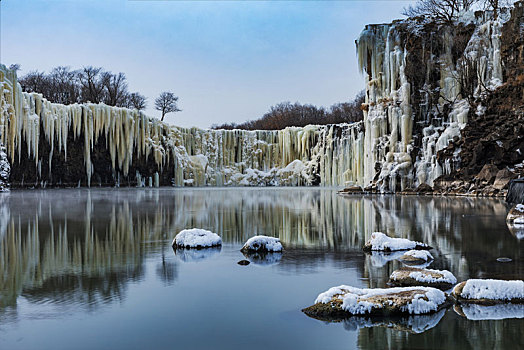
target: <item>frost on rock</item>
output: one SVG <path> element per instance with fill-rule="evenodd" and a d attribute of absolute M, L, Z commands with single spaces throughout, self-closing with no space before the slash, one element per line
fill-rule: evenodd
<path fill-rule="evenodd" d="M 380 289 L 362 289 L 344 285 L 331 288 L 317 297 L 314 305 L 303 310 L 307 315 L 317 318 L 344 318 L 350 315 L 363 315 L 367 314 L 378 315 L 403 314 L 410 314 L 415 315 L 435 312 L 445 305 L 447 300 L 445 293 L 437 289 L 428 287 L 412 287 Z"/>
<path fill-rule="evenodd" d="M 259 235 L 260 236 L 255 236 L 251 238 L 245 243 L 241 249 L 241 251 L 248 251 L 269 252 L 281 252 L 283 249 L 282 245 L 279 239 L 274 237 Z"/>
<path fill-rule="evenodd" d="M 441 289 L 450 289 L 457 281 L 454 275 L 450 272 L 446 270 L 441 270 L 423 269 L 412 267 L 404 267 L 395 271 L 390 275 L 389 284 L 396 286 L 422 286 L 433 287 Z"/>
<path fill-rule="evenodd" d="M 455 286 L 452 293 L 454 296 L 460 300 L 480 303 L 489 302 L 507 302 L 524 303 L 524 281 L 520 280 L 505 280 L 483 279 L 470 279 Z"/>
<path fill-rule="evenodd" d="M 472 304 L 459 304 L 454 306 L 455 313 L 465 317 L 470 320 L 498 320 L 514 318 L 520 319 L 524 317 L 524 304 L 503 303 L 505 304 L 486 305 Z"/>
<path fill-rule="evenodd" d="M 198 248 L 204 248 L 218 246 L 222 244 L 222 240 L 220 236 L 210 231 L 196 228 L 191 229 L 187 229 L 183 230 L 177 234 L 172 243 L 173 247 Z"/>
<path fill-rule="evenodd" d="M 428 245 L 420 242 L 414 241 L 409 240 L 404 238 L 392 238 L 388 236 L 381 232 L 374 232 L 364 246 L 364 250 L 369 251 L 398 251 L 402 250 L 425 249 L 432 249 Z"/>
<path fill-rule="evenodd" d="M 404 253 L 400 258 L 404 263 L 409 264 L 418 264 L 422 263 L 427 262 L 434 259 L 430 252 L 426 250 L 411 250 L 409 251 Z"/>
<path fill-rule="evenodd" d="M 436 326 L 443 317 L 446 312 L 446 309 L 442 309 L 437 312 L 429 314 L 404 316 L 389 318 L 381 318 L 366 316 L 353 316 L 343 320 L 344 328 L 351 331 L 355 331 L 362 328 L 379 327 L 384 327 L 416 334 L 422 333 Z M 328 318 L 324 321 L 333 321 Z"/>

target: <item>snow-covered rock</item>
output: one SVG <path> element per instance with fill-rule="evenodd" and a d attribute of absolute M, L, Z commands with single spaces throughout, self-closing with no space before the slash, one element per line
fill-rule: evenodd
<path fill-rule="evenodd" d="M 458 314 L 465 317 L 470 320 L 497 320 L 513 318 L 524 318 L 524 304 L 502 303 L 504 304 L 486 305 L 472 304 L 466 303 L 468 304 L 458 304 L 454 306 L 454 311 Z"/>
<path fill-rule="evenodd" d="M 510 210 L 506 218 L 507 223 L 510 224 L 518 224 L 516 225 L 524 224 L 524 204 L 518 204 L 513 207 Z"/>
<path fill-rule="evenodd" d="M 173 247 L 197 248 L 198 249 L 210 247 L 218 246 L 222 244 L 222 240 L 220 236 L 210 231 L 202 229 L 194 228 L 192 229 L 186 229 L 179 232 L 174 239 L 172 243 Z"/>
<path fill-rule="evenodd" d="M 366 251 L 397 251 L 401 250 L 424 249 L 431 249 L 431 247 L 424 243 L 413 241 L 403 238 L 392 238 L 381 232 L 374 232 L 369 240 L 365 244 L 363 248 Z"/>
<path fill-rule="evenodd" d="M 412 287 L 380 289 L 362 289 L 344 285 L 331 288 L 317 297 L 314 305 L 302 310 L 305 313 L 309 316 L 322 319 L 338 319 L 345 318 L 352 315 L 364 315 L 368 314 L 375 315 L 408 314 L 416 315 L 436 312 L 448 302 L 445 293 L 435 288 L 425 287 Z"/>
<path fill-rule="evenodd" d="M 241 251 L 252 251 L 273 252 L 281 252 L 283 249 L 282 245 L 279 239 L 274 237 L 259 235 L 260 236 L 255 236 L 251 238 L 245 243 L 241 249 Z"/>
<path fill-rule="evenodd" d="M 480 303 L 507 302 L 524 303 L 524 281 L 520 280 L 505 280 L 483 279 L 469 279 L 469 280 L 462 282 L 455 286 L 451 294 L 461 301 Z"/>
<path fill-rule="evenodd" d="M 403 263 L 411 265 L 418 265 L 430 261 L 434 259 L 430 252 L 426 250 L 411 250 L 409 251 L 404 253 L 400 258 L 401 259 Z"/>
<path fill-rule="evenodd" d="M 423 269 L 411 267 L 404 267 L 395 271 L 390 275 L 389 284 L 396 286 L 421 286 L 432 287 L 442 289 L 450 289 L 457 281 L 454 275 L 450 272 L 446 270 L 441 270 Z"/>

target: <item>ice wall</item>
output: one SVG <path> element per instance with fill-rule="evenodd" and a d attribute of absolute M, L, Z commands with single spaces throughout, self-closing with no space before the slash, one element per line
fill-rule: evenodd
<path fill-rule="evenodd" d="M 433 181 L 442 174 L 450 173 L 453 168 L 460 165 L 459 151 L 455 155 L 453 163 L 440 164 L 437 160 L 437 152 L 447 147 L 449 142 L 460 137 L 460 132 L 467 122 L 472 102 L 489 93 L 502 84 L 501 37 L 501 28 L 509 18 L 509 11 L 503 9 L 496 20 L 490 12 L 479 12 L 469 18 L 465 17 L 453 26 L 439 25 L 425 18 L 412 18 L 387 24 L 367 25 L 356 42 L 359 65 L 366 78 L 366 97 L 364 115 L 364 185 L 374 182 L 382 192 L 394 192 L 408 188 L 414 188 L 424 183 L 433 186 Z M 476 113 L 483 113 L 483 106 L 478 103 Z"/>
<path fill-rule="evenodd" d="M 2 113 L 0 117 L 0 140 L 6 145 L 8 157 L 12 164 L 29 159 L 34 160 L 29 166 L 36 170 L 35 179 L 25 180 L 26 184 L 43 187 L 60 184 L 60 176 L 52 164 L 59 158 L 66 163 L 71 152 L 71 143 L 81 141 L 80 148 L 85 172 L 77 181 L 90 187 L 93 175 L 101 172 L 106 161 L 100 149 L 109 153 L 112 177 L 118 186 L 120 179 L 130 179 L 139 186 L 174 185 L 178 186 L 279 185 L 343 185 L 347 183 L 361 183 L 363 171 L 362 157 L 364 146 L 362 123 L 321 126 L 293 127 L 277 131 L 210 130 L 174 127 L 135 110 L 107 106 L 102 104 L 62 105 L 49 102 L 39 94 L 22 92 L 21 86 L 17 82 L 15 73 L 0 66 L 0 81 L 2 85 Z M 96 152 L 98 161 L 93 161 Z M 66 166 L 65 171 L 73 171 Z M 15 181 L 23 182 L 23 178 Z"/>

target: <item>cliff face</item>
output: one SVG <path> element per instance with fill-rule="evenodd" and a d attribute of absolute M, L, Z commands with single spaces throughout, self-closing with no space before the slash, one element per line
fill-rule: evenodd
<path fill-rule="evenodd" d="M 380 191 L 396 192 L 426 184 L 446 192 L 452 180 L 456 180 L 460 174 L 477 175 L 485 163 L 496 162 L 498 171 L 510 167 L 512 172 L 522 157 L 518 150 L 521 144 L 522 107 L 522 91 L 523 77 L 517 78 L 522 70 L 522 35 L 523 31 L 522 2 L 518 2 L 514 11 L 502 10 L 497 19 L 489 12 L 477 12 L 474 18 L 466 19 L 454 26 L 440 25 L 422 18 L 412 18 L 387 24 L 367 25 L 356 43 L 360 66 L 367 79 L 364 125 L 365 135 L 364 183 L 375 182 Z M 509 140 L 496 152 L 481 151 L 487 134 L 492 135 L 494 145 L 505 137 Z M 459 191 L 468 192 L 471 188 L 462 186 Z M 510 137 L 510 133 L 517 133 L 515 138 Z"/>
<path fill-rule="evenodd" d="M 66 106 L 50 103 L 37 93 L 23 93 L 14 73 L 0 65 L 0 141 L 5 145 L 10 166 L 10 183 L 14 187 L 117 185 L 148 186 L 171 185 L 180 186 L 341 185 L 354 184 L 381 192 L 399 192 L 430 186 L 439 192 L 502 194 L 510 179 L 524 173 L 524 90 L 523 36 L 524 32 L 524 2 L 520 1 L 512 10 L 501 10 L 496 18 L 490 12 L 480 12 L 454 25 L 440 25 L 424 18 L 412 18 L 391 23 L 366 26 L 356 42 L 360 67 L 366 78 L 366 97 L 363 122 L 349 125 L 312 126 L 274 131 L 206 130 L 173 127 L 133 110 L 92 104 Z M 0 171 L 0 188 L 9 172 L 5 160 Z M 0 165 L 5 157 L 0 151 Z"/>
<path fill-rule="evenodd" d="M 303 128 L 289 128 L 278 131 L 205 130 L 173 127 L 133 110 L 106 106 L 102 104 L 64 105 L 50 103 L 39 94 L 22 92 L 14 73 L 0 65 L 1 112 L 0 117 L 0 141 L 6 145 L 8 158 L 11 164 L 10 182 L 12 187 L 78 186 L 118 185 L 147 186 L 173 185 L 177 186 L 278 185 L 342 185 L 348 181 L 358 181 L 362 172 L 362 124 L 321 126 L 310 126 Z"/>

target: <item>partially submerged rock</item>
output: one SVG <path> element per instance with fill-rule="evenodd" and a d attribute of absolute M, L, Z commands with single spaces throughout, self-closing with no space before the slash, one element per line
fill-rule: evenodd
<path fill-rule="evenodd" d="M 448 300 L 444 292 L 434 288 L 424 287 L 414 287 L 379 289 L 362 289 L 344 285 L 331 288 L 317 297 L 315 304 L 302 310 L 306 314 L 311 317 L 319 319 L 344 319 L 352 315 L 385 315 L 408 314 L 416 315 L 435 312 L 446 305 Z"/>
<path fill-rule="evenodd" d="M 456 304 L 453 308 L 456 313 L 470 320 L 497 320 L 513 318 L 524 318 L 524 304 L 505 303 L 490 305 L 484 305 L 465 303 L 467 304 Z"/>
<path fill-rule="evenodd" d="M 389 284 L 395 286 L 421 286 L 432 287 L 446 290 L 452 287 L 457 281 L 454 275 L 450 272 L 446 270 L 440 270 L 424 269 L 412 267 L 404 267 L 395 271 L 390 275 Z"/>
<path fill-rule="evenodd" d="M 283 249 L 282 245 L 279 239 L 274 237 L 259 235 L 260 236 L 255 236 L 249 239 L 244 245 L 241 249 L 242 252 L 252 251 L 263 252 L 281 252 Z"/>
<path fill-rule="evenodd" d="M 351 186 L 344 189 L 338 192 L 341 194 L 363 194 L 364 192 L 364 190 L 359 186 Z"/>
<path fill-rule="evenodd" d="M 186 229 L 179 232 L 174 239 L 172 243 L 173 247 L 195 248 L 198 249 L 220 246 L 222 244 L 222 240 L 220 236 L 210 231 L 202 229 L 192 228 L 194 229 Z"/>
<path fill-rule="evenodd" d="M 424 249 L 432 249 L 431 247 L 424 243 L 413 241 L 403 238 L 392 238 L 381 232 L 373 232 L 369 240 L 365 244 L 363 248 L 366 251 L 397 251 L 401 250 Z"/>
<path fill-rule="evenodd" d="M 506 302 L 517 303 L 524 303 L 524 281 L 520 280 L 512 280 L 476 279 L 470 279 L 456 285 L 451 294 L 461 302 L 467 302 L 490 305 L 496 303 Z"/>
<path fill-rule="evenodd" d="M 407 252 L 406 252 L 399 258 L 403 263 L 411 265 L 418 265 L 423 264 L 434 259 L 430 252 L 426 250 L 411 250 Z"/>

